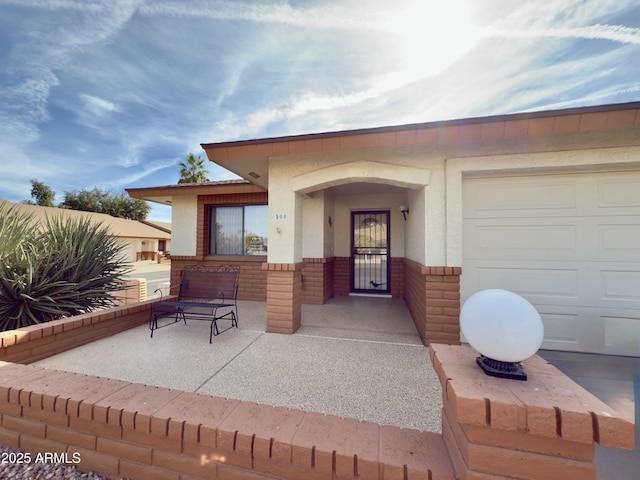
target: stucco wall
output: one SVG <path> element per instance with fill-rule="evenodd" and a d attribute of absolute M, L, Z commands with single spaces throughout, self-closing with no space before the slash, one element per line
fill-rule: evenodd
<path fill-rule="evenodd" d="M 172 225 L 173 239 L 171 247 L 171 252 L 172 256 L 196 256 L 197 232 L 197 196 L 187 197 L 174 196 L 172 206 Z"/>
<path fill-rule="evenodd" d="M 391 223 L 394 230 L 392 241 L 392 256 L 404 256 L 404 225 L 398 207 L 408 202 L 406 194 L 392 195 L 392 199 L 384 195 L 351 196 L 349 205 L 342 201 L 339 195 L 325 197 L 325 193 L 330 187 L 359 182 L 387 184 L 408 190 L 413 189 L 419 190 L 428 185 L 432 166 L 442 170 L 441 160 L 435 161 L 426 160 L 424 156 L 406 152 L 396 153 L 388 159 L 382 151 L 371 150 L 366 152 L 354 151 L 331 155 L 306 155 L 282 157 L 272 157 L 269 162 L 269 231 L 270 245 L 268 262 L 273 263 L 298 263 L 302 257 L 313 258 L 332 256 L 350 256 L 349 247 L 350 210 L 365 209 L 389 209 L 392 213 Z M 443 211 L 438 217 L 444 219 L 444 198 L 441 191 L 436 190 L 429 198 L 433 209 Z M 440 243 L 444 245 L 444 230 L 433 234 L 442 237 Z M 328 225 L 328 216 L 332 216 L 332 226 Z"/>

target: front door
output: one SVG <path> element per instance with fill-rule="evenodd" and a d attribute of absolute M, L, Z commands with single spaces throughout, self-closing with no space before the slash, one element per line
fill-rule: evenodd
<path fill-rule="evenodd" d="M 390 293 L 389 281 L 390 277 L 389 264 L 390 238 L 389 219 L 390 211 L 353 211 L 351 217 L 351 243 L 352 247 L 351 264 L 351 291 L 357 293 Z"/>

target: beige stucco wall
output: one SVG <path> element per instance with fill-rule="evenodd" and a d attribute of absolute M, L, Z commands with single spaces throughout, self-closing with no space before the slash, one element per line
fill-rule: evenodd
<path fill-rule="evenodd" d="M 422 190 L 429 184 L 431 171 L 424 158 L 418 158 L 413 154 L 396 152 L 390 158 L 377 150 L 325 154 L 314 154 L 271 158 L 269 165 L 269 231 L 270 245 L 268 259 L 269 263 L 295 263 L 306 257 L 349 256 L 350 245 L 349 236 L 350 220 L 349 211 L 361 209 L 389 209 L 392 213 L 392 256 L 404 256 L 404 221 L 398 209 L 399 205 L 409 203 L 406 194 L 391 195 L 349 196 L 349 203 L 338 195 L 332 196 L 329 188 L 345 184 L 362 182 L 392 185 L 407 190 Z M 444 218 L 444 197 L 433 208 L 442 210 L 440 217 Z M 332 227 L 327 223 L 330 215 L 332 219 Z"/>
<path fill-rule="evenodd" d="M 607 148 L 563 151 L 555 144 L 555 151 L 523 154 L 511 153 L 509 145 L 503 146 L 505 154 L 499 154 L 500 147 L 495 145 L 492 155 L 455 157 L 460 154 L 469 155 L 469 151 L 458 149 L 453 145 L 444 145 L 437 148 L 421 146 L 399 149 L 387 148 L 347 151 L 271 158 L 269 167 L 270 237 L 269 262 L 283 263 L 298 262 L 304 257 L 350 256 L 350 211 L 361 209 L 389 209 L 392 214 L 392 255 L 405 257 L 427 266 L 462 266 L 462 178 L 467 175 L 516 175 L 545 172 L 621 168 L 640 162 L 640 147 Z M 360 182 L 393 185 L 403 190 L 403 195 L 332 195 L 331 187 Z M 398 209 L 399 204 L 409 205 L 410 212 L 405 223 Z M 328 224 L 328 216 L 332 217 L 332 228 Z"/>
<path fill-rule="evenodd" d="M 196 256 L 197 228 L 197 196 L 190 197 L 174 196 L 172 206 L 172 226 L 173 238 L 170 251 L 173 256 Z"/>

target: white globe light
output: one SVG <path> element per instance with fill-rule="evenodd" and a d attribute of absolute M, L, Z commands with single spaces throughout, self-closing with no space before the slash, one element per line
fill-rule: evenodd
<path fill-rule="evenodd" d="M 544 329 L 542 321 L 536 309 L 524 298 L 512 292 L 498 289 L 490 289 L 477 292 L 467 299 L 461 310 L 460 317 L 460 324 L 462 332 L 469 343 L 475 350 L 486 357 L 503 362 L 520 362 L 534 355 L 540 347 L 544 338 Z"/>

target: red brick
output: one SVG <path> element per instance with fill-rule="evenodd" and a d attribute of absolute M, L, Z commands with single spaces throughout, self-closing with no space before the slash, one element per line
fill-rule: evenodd
<path fill-rule="evenodd" d="M 59 454 L 67 451 L 67 445 L 47 439 L 33 436 L 24 433 L 20 435 L 20 444 L 19 449 L 30 452 L 33 454 L 50 452 Z"/>
<path fill-rule="evenodd" d="M 122 459 L 130 460 L 139 464 L 151 464 L 152 453 L 152 449 L 149 447 L 137 445 L 133 443 L 102 437 L 98 437 L 96 443 L 95 450 L 100 453 Z"/>
<path fill-rule="evenodd" d="M 126 460 L 120 460 L 119 469 L 119 476 L 138 480 L 180 480 L 181 476 L 177 472 L 172 472 L 156 467 L 134 463 Z"/>
<path fill-rule="evenodd" d="M 463 431 L 469 442 L 479 444 L 494 446 L 555 456 L 589 461 L 593 460 L 595 452 L 594 443 L 589 444 L 567 441 L 557 437 L 553 438 L 537 436 L 527 431 L 508 431 L 494 429 L 496 428 L 462 425 Z"/>
<path fill-rule="evenodd" d="M 38 437 L 44 438 L 46 434 L 46 424 L 35 420 L 15 417 L 7 415 L 2 415 L 2 427 L 6 429 Z"/>
<path fill-rule="evenodd" d="M 171 452 L 180 453 L 182 450 L 182 440 L 159 435 L 155 435 L 134 430 L 123 429 L 121 438 L 126 442 L 154 448 L 155 449 L 165 450 Z"/>
<path fill-rule="evenodd" d="M 107 476 L 116 477 L 119 473 L 119 458 L 103 454 L 90 450 L 80 448 L 76 450 L 80 455 L 80 461 L 76 466 L 79 470 L 87 472 L 88 471 L 94 471 Z"/>
<path fill-rule="evenodd" d="M 0 427 L 0 445 L 7 446 L 14 449 L 19 449 L 19 443 L 20 433 L 6 428 Z"/>
<path fill-rule="evenodd" d="M 454 480 L 453 468 L 442 436 L 436 433 L 405 429 L 385 425 L 381 429 L 380 452 L 380 461 L 384 466 L 384 480 L 399 479 L 405 479 L 404 472 L 406 466 L 408 478 L 449 479 Z M 359 474 L 364 478 L 373 478 L 376 472 L 372 471 L 367 475 Z"/>
<path fill-rule="evenodd" d="M 235 444 L 235 450 L 241 452 L 248 452 L 254 457 L 272 458 L 277 461 L 289 461 L 291 457 L 291 442 L 297 431 L 305 415 L 302 411 L 256 404 L 245 402 L 241 402 L 218 428 L 218 447 L 222 449 L 233 450 Z"/>
<path fill-rule="evenodd" d="M 379 447 L 379 426 L 375 424 L 314 413 L 306 414 L 293 442 L 293 463 L 303 466 L 310 465 L 310 453 L 314 451 L 315 467 L 318 472 L 332 473 L 333 451 L 338 452 L 335 461 L 336 471 L 338 476 L 353 474 L 354 454 L 358 457 L 359 461 L 368 462 L 377 462 Z"/>
<path fill-rule="evenodd" d="M 53 425 L 47 425 L 46 436 L 48 439 L 76 447 L 80 447 L 95 450 L 96 446 L 96 436 L 91 434 L 86 433 L 67 428 L 60 427 Z"/>
<path fill-rule="evenodd" d="M 204 479 L 216 479 L 217 473 L 217 462 L 207 462 L 200 459 L 178 453 L 170 452 L 154 452 L 152 462 L 153 466 L 169 471 L 173 471 L 183 474 L 192 475 Z"/>

